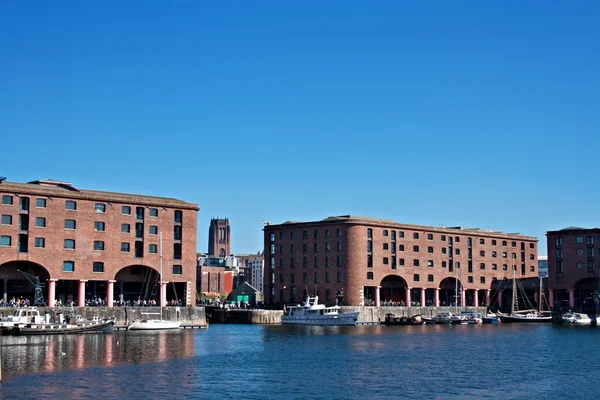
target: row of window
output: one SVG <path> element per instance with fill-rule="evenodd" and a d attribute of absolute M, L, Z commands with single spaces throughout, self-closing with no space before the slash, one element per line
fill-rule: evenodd
<path fill-rule="evenodd" d="M 156 208 L 144 207 L 136 207 L 135 214 L 137 219 L 144 219 L 144 209 L 149 208 L 149 217 L 158 217 L 160 211 Z M 72 200 L 65 200 L 65 210 L 73 211 L 77 211 L 77 202 Z M 106 203 L 94 203 L 94 211 L 98 213 L 106 213 Z M 14 196 L 10 195 L 2 195 L 2 205 L 12 206 Z M 47 198 L 36 198 L 36 208 L 47 208 Z M 178 210 L 174 210 L 174 220 L 177 224 L 182 222 L 182 211 Z M 122 206 L 121 211 L 122 215 L 131 215 L 132 211 L 132 206 Z M 20 201 L 20 209 L 28 210 L 28 197 L 24 197 L 20 199 L 27 199 L 27 201 Z"/>
<path fill-rule="evenodd" d="M 316 239 L 320 238 L 320 232 L 317 228 L 313 232 L 313 237 Z M 336 237 L 342 237 L 343 233 L 342 228 L 337 228 L 336 233 Z M 331 237 L 332 233 L 330 229 L 325 229 L 325 237 L 327 238 Z M 302 233 L 302 239 L 308 239 L 308 230 L 303 230 Z M 291 230 L 290 235 L 290 239 L 295 241 L 296 237 L 296 232 Z M 279 240 L 284 240 L 285 236 L 285 232 L 279 232 Z M 275 242 L 275 233 L 270 233 L 270 242 Z"/>
<path fill-rule="evenodd" d="M 325 283 L 331 283 L 331 272 L 325 272 Z M 302 282 L 306 284 L 309 280 L 309 276 L 308 272 L 304 272 L 303 275 Z M 285 284 L 284 274 L 280 272 L 279 277 L 279 284 Z M 319 273 L 314 271 L 314 278 L 313 283 L 319 283 Z M 342 276 L 343 278 L 342 272 L 337 272 L 337 283 L 342 283 Z M 296 279 L 295 277 L 295 273 L 292 272 L 290 275 L 290 282 L 288 283 L 294 284 Z M 271 273 L 271 284 L 275 284 L 275 273 Z"/>
<path fill-rule="evenodd" d="M 383 250 L 389 250 L 392 254 L 396 254 L 396 245 L 393 241 L 390 247 L 387 243 L 383 243 Z M 373 246 L 372 241 L 369 240 L 367 243 L 367 252 L 370 253 L 373 251 Z M 427 253 L 432 254 L 434 253 L 434 247 L 428 245 L 427 249 Z M 405 246 L 402 244 L 398 244 L 398 251 L 403 252 L 405 251 Z M 413 252 L 420 252 L 420 247 L 417 245 L 413 245 Z M 441 254 L 447 254 L 448 250 L 446 247 L 441 247 Z M 486 256 L 486 251 L 481 249 L 480 254 L 481 258 Z M 492 258 L 497 258 L 497 252 L 492 250 L 491 255 Z M 502 258 L 508 258 L 508 252 L 502 252 Z M 530 260 L 534 260 L 535 258 L 534 254 L 530 254 L 529 257 Z M 460 255 L 460 249 L 456 248 L 455 253 L 456 255 Z M 517 254 L 512 252 L 512 258 L 515 259 L 517 258 Z M 471 257 L 472 255 L 470 249 L 468 251 L 468 256 Z"/>
<path fill-rule="evenodd" d="M 325 256 L 324 262 L 325 260 L 324 266 L 328 268 L 331 267 L 331 259 L 329 256 Z M 342 260 L 342 256 L 336 256 L 336 266 L 341 268 L 343 264 Z M 318 257 L 314 257 L 313 267 L 317 269 L 320 265 L 320 260 Z M 303 256 L 302 263 L 302 268 L 308 268 L 308 258 Z M 275 269 L 275 258 L 271 256 L 270 261 L 270 269 L 273 270 Z M 292 257 L 290 260 L 290 268 L 296 268 L 296 259 Z M 282 270 L 285 266 L 284 259 L 280 257 L 279 262 L 279 266 Z"/>
<path fill-rule="evenodd" d="M 0 237 L 0 246 L 7 247 L 12 247 L 12 237 L 10 236 L 4 235 Z M 75 250 L 76 246 L 76 241 L 73 239 L 64 239 L 63 248 L 69 250 Z M 37 237 L 33 239 L 35 248 L 45 248 L 46 246 L 45 238 L 41 237 Z M 93 241 L 93 251 L 105 251 L 105 241 Z M 124 253 L 129 253 L 131 250 L 131 245 L 127 242 L 122 242 L 120 245 L 120 251 Z M 177 243 L 174 246 L 174 259 L 181 259 L 181 245 Z M 148 252 L 151 254 L 157 254 L 158 250 L 158 246 L 155 244 L 148 244 Z M 144 244 L 141 242 L 136 242 L 136 257 L 142 257 L 143 253 L 142 248 L 137 247 Z"/>
<path fill-rule="evenodd" d="M 562 260 L 558 260 L 557 262 L 556 260 L 556 269 L 557 273 L 563 273 L 563 265 L 564 265 Z M 595 262 L 592 260 L 588 260 L 587 264 L 588 270 L 588 272 L 594 272 L 595 270 Z M 585 264 L 579 261 L 575 263 L 575 267 L 578 269 L 583 269 Z"/>
<path fill-rule="evenodd" d="M 594 236 L 587 236 L 586 239 L 586 244 L 589 245 L 593 245 L 594 243 Z M 562 246 L 563 244 L 563 238 L 561 237 L 556 237 L 555 240 L 555 245 L 558 246 Z M 584 241 L 583 236 L 577 236 L 576 239 L 576 243 L 583 243 Z M 597 240 L 600 241 L 600 235 Z"/>
<path fill-rule="evenodd" d="M 314 243 L 313 248 L 313 253 L 318 253 L 320 250 L 320 243 Z M 342 242 L 338 241 L 336 245 L 336 251 L 340 252 L 343 249 Z M 325 252 L 330 252 L 332 248 L 330 242 L 325 242 Z M 276 248 L 274 243 L 272 243 L 270 246 L 270 254 L 274 256 Z M 302 253 L 308 253 L 308 244 L 303 242 L 302 249 Z M 290 253 L 295 253 L 295 243 L 290 243 Z M 281 243 L 279 246 L 279 254 L 282 255 L 284 254 L 284 247 Z"/>
<path fill-rule="evenodd" d="M 75 272 L 75 261 L 63 261 L 63 272 Z M 92 272 L 97 273 L 104 273 L 104 262 L 92 262 Z M 173 275 L 182 275 L 182 265 L 173 265 Z"/>
<path fill-rule="evenodd" d="M 443 241 L 448 241 L 451 245 L 452 241 L 452 236 L 441 235 L 440 238 Z M 367 237 L 372 240 L 373 237 L 373 231 L 370 227 L 367 230 Z M 391 233 L 391 240 L 393 241 L 397 239 L 396 231 L 392 230 Z M 388 237 L 390 233 L 387 229 L 383 229 L 382 233 L 384 237 Z M 413 239 L 419 239 L 421 235 L 417 232 L 413 232 Z M 427 240 L 434 240 L 434 235 L 431 233 L 427 233 Z M 398 231 L 398 238 L 405 238 L 403 231 Z M 460 242 L 460 236 L 454 236 L 454 242 L 456 243 Z M 505 248 L 508 244 L 508 241 L 502 239 L 501 243 Z M 468 246 L 472 246 L 472 238 L 468 237 L 467 242 Z M 511 247 L 516 248 L 517 246 L 517 241 L 511 241 Z M 487 242 L 484 238 L 480 238 L 479 243 L 483 245 Z M 498 241 L 495 239 L 491 239 L 491 245 L 497 245 Z M 534 250 L 535 246 L 534 243 L 529 243 L 529 248 Z"/>
<path fill-rule="evenodd" d="M 595 254 L 595 248 L 593 247 L 588 247 L 585 252 L 583 248 L 580 248 L 576 249 L 576 255 L 579 256 L 583 256 L 587 254 L 588 259 L 589 258 L 594 258 Z M 561 248 L 557 248 L 559 249 L 556 249 L 556 258 L 560 261 L 563 257 L 563 252 Z M 600 255 L 600 248 L 598 251 Z"/>

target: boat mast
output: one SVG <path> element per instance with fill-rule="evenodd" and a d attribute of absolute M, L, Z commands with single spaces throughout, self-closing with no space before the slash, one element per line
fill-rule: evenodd
<path fill-rule="evenodd" d="M 515 308 L 516 304 L 515 304 L 518 300 L 517 290 L 516 285 L 515 266 L 513 266 L 513 280 L 512 285 L 513 297 L 511 307 L 511 314 L 514 314 L 515 312 Z"/>
<path fill-rule="evenodd" d="M 162 320 L 162 311 L 163 313 L 162 306 L 162 297 L 163 293 L 162 288 L 162 277 L 163 272 L 162 270 L 163 266 L 163 262 L 162 241 L 162 232 L 160 232 L 159 235 L 159 262 L 160 266 L 159 285 L 159 289 L 160 297 L 159 301 L 160 311 L 160 320 Z"/>
<path fill-rule="evenodd" d="M 540 313 L 541 315 L 542 309 L 542 297 L 543 299 L 542 292 L 543 288 L 542 283 L 542 279 L 540 276 L 539 280 L 539 284 L 538 301 L 538 313 Z"/>

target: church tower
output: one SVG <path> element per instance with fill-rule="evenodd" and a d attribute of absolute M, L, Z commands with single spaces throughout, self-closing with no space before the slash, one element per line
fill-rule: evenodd
<path fill-rule="evenodd" d="M 208 255 L 216 257 L 226 257 L 231 255 L 230 238 L 230 227 L 228 218 L 223 219 L 219 218 L 212 218 L 210 224 L 208 242 Z"/>

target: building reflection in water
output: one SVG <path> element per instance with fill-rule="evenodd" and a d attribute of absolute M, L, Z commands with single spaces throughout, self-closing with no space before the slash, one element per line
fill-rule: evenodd
<path fill-rule="evenodd" d="M 94 367 L 109 367 L 121 364 L 136 363 L 164 362 L 177 358 L 188 358 L 194 356 L 195 341 L 194 336 L 201 332 L 190 330 L 178 330 L 176 331 L 142 332 L 131 332 L 119 331 L 108 334 L 56 335 L 44 336 L 30 336 L 18 337 L 4 336 L 0 337 L 2 348 L 3 375 L 6 379 L 18 374 L 37 372 L 54 372 L 63 370 L 82 369 Z"/>

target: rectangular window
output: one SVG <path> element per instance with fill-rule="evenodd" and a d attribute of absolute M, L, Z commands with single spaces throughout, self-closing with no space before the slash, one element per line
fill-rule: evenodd
<path fill-rule="evenodd" d="M 279 234 L 280 240 L 284 240 L 284 232 L 280 232 Z"/>
<path fill-rule="evenodd" d="M 432 267 L 430 268 L 434 267 L 434 263 L 433 260 L 428 260 L 427 265 L 428 263 L 428 267 Z"/>
<path fill-rule="evenodd" d="M 557 271 L 558 273 L 562 273 L 563 271 L 563 265 L 562 261 L 556 261 Z"/>
<path fill-rule="evenodd" d="M 492 270 L 497 270 L 497 264 L 492 264 Z"/>
<path fill-rule="evenodd" d="M 337 230 L 337 237 L 341 237 L 342 235 L 342 230 L 343 229 L 339 228 Z"/>
<path fill-rule="evenodd" d="M 122 215 L 131 215 L 131 207 L 129 206 L 122 206 Z"/>
<path fill-rule="evenodd" d="M 179 260 L 182 258 L 182 244 L 180 243 L 174 243 L 173 247 L 174 249 L 174 259 Z"/>
<path fill-rule="evenodd" d="M 182 265 L 173 265 L 173 275 L 182 275 Z"/>
<path fill-rule="evenodd" d="M 306 283 L 304 284 L 308 283 L 308 274 L 309 273 L 305 272 L 303 274 L 303 283 Z"/>
<path fill-rule="evenodd" d="M 429 276 L 428 274 L 428 282 L 434 282 L 434 276 L 430 274 Z"/>
<path fill-rule="evenodd" d="M 414 259 L 413 262 L 413 266 L 417 267 L 420 266 L 420 263 L 418 259 Z"/>
<path fill-rule="evenodd" d="M 331 267 L 331 264 L 329 256 L 326 256 L 325 259 L 325 267 L 327 268 Z"/>
<path fill-rule="evenodd" d="M 485 263 L 480 263 L 480 270 L 484 270 L 486 269 L 485 267 Z"/>
<path fill-rule="evenodd" d="M 45 238 L 37 237 L 34 240 L 34 246 L 37 248 L 45 248 Z"/>
<path fill-rule="evenodd" d="M 308 248 L 307 245 L 308 247 L 307 243 L 303 243 L 303 253 L 307 253 L 308 250 L 306 249 Z"/>
<path fill-rule="evenodd" d="M 296 244 L 292 243 L 290 245 L 290 251 L 292 254 L 295 253 L 295 245 Z"/>
<path fill-rule="evenodd" d="M 158 227 L 156 226 L 150 226 L 149 229 L 149 234 L 152 235 L 157 235 L 158 233 Z M 175 240 L 179 240 L 181 239 L 177 239 Z M 178 227 L 180 228 L 179 225 Z"/>
<path fill-rule="evenodd" d="M 446 241 L 446 236 L 445 235 L 441 235 L 441 239 L 442 241 Z"/>
<path fill-rule="evenodd" d="M 472 238 L 468 237 L 467 240 L 467 244 L 468 246 L 472 246 Z"/>
<path fill-rule="evenodd" d="M 369 228 L 367 230 L 367 238 L 371 239 L 372 237 L 372 230 L 373 229 Z"/>
<path fill-rule="evenodd" d="M 415 232 L 413 234 L 413 239 L 419 239 L 419 233 Z"/>
<path fill-rule="evenodd" d="M 593 245 L 594 243 L 594 237 L 592 236 L 588 236 L 586 241 L 588 245 Z"/>
<path fill-rule="evenodd" d="M 443 254 L 447 254 L 447 249 L 444 247 L 441 248 L 441 253 Z"/>
<path fill-rule="evenodd" d="M 182 211 L 178 210 L 175 210 L 174 213 L 174 222 L 177 223 L 182 223 Z"/>
<path fill-rule="evenodd" d="M 11 236 L 4 235 L 0 237 L 0 246 L 9 247 L 11 246 L 11 242 L 12 240 Z"/>
<path fill-rule="evenodd" d="M 337 267 L 342 267 L 342 258 L 341 256 L 337 256 Z"/>
<path fill-rule="evenodd" d="M 430 254 L 434 252 L 434 251 L 433 247 L 429 246 L 428 249 L 428 253 L 430 253 Z"/>
<path fill-rule="evenodd" d="M 303 268 L 308 268 L 308 266 L 307 257 L 303 257 Z"/>
<path fill-rule="evenodd" d="M 290 262 L 290 268 L 295 268 L 295 258 L 291 257 Z"/>
<path fill-rule="evenodd" d="M 2 198 L 2 204 L 5 205 L 13 205 L 13 196 L 7 195 L 3 195 Z"/>
<path fill-rule="evenodd" d="M 320 237 L 320 233 L 319 230 L 314 230 L 314 238 L 317 239 Z"/>
<path fill-rule="evenodd" d="M 314 243 L 314 251 L 315 253 L 319 252 L 319 245 L 318 243 Z"/>
<path fill-rule="evenodd" d="M 338 283 L 342 283 L 342 272 L 337 272 L 337 281 Z"/>
<path fill-rule="evenodd" d="M 419 247 L 418 245 L 414 245 L 413 248 L 413 252 L 419 252 Z"/>
<path fill-rule="evenodd" d="M 594 262 L 593 260 L 589 260 L 588 263 L 588 272 L 594 272 Z"/>
<path fill-rule="evenodd" d="M 36 201 L 36 208 L 46 208 L 47 204 L 47 200 L 43 198 L 37 198 Z"/>
<path fill-rule="evenodd" d="M 65 210 L 70 210 L 75 211 L 77 208 L 77 203 L 74 201 L 69 200 L 65 201 Z"/>
<path fill-rule="evenodd" d="M 303 239 L 307 239 L 308 235 L 307 231 L 303 231 L 302 235 L 303 237 Z"/>
<path fill-rule="evenodd" d="M 64 221 L 64 229 L 68 229 L 72 230 L 76 229 L 76 220 L 68 219 Z"/>
<path fill-rule="evenodd" d="M 290 236 L 291 240 L 295 240 L 295 231 L 291 231 L 290 234 Z"/>
<path fill-rule="evenodd" d="M 318 276 L 318 272 L 314 272 L 314 283 L 318 283 L 319 281 Z"/>
<path fill-rule="evenodd" d="M 136 207 L 136 219 L 144 220 L 144 207 Z"/>
<path fill-rule="evenodd" d="M 503 264 L 503 271 L 507 271 L 507 264 Z"/>
<path fill-rule="evenodd" d="M 399 261 L 399 266 L 404 266 L 405 264 L 405 260 L 402 258 L 400 258 Z"/>
<path fill-rule="evenodd" d="M 383 243 L 383 250 L 389 250 L 389 244 L 387 243 Z"/>
<path fill-rule="evenodd" d="M 1 220 L 1 224 L 4 225 L 12 225 L 12 216 L 10 215 L 2 215 Z"/>
<path fill-rule="evenodd" d="M 328 229 L 326 229 L 325 232 L 325 237 L 328 238 L 331 236 L 330 230 Z"/>
<path fill-rule="evenodd" d="M 492 245 L 495 246 L 497 245 L 497 241 L 496 240 L 492 240 Z"/>
<path fill-rule="evenodd" d="M 35 220 L 35 226 L 41 228 L 47 227 L 46 226 L 46 218 L 42 217 L 36 217 Z"/>
<path fill-rule="evenodd" d="M 152 254 L 156 254 L 157 252 L 157 245 L 155 244 L 150 244 L 149 247 L 149 253 Z"/>
<path fill-rule="evenodd" d="M 105 213 L 106 209 L 106 205 L 102 203 L 96 203 L 94 207 L 95 212 L 100 213 Z"/>
<path fill-rule="evenodd" d="M 100 221 L 96 221 L 95 223 L 94 221 L 94 231 L 99 232 L 104 232 L 105 230 L 105 223 Z"/>
<path fill-rule="evenodd" d="M 319 267 L 319 259 L 318 257 L 314 257 L 314 267 L 317 268 Z"/>
<path fill-rule="evenodd" d="M 180 225 L 174 225 L 174 240 L 182 240 L 182 226 Z M 280 245 L 280 253 L 283 253 L 283 245 Z"/>
<path fill-rule="evenodd" d="M 383 264 L 385 265 L 389 265 L 389 259 L 388 257 L 384 257 L 383 260 Z"/>
<path fill-rule="evenodd" d="M 75 240 L 71 239 L 64 239 L 64 249 L 69 249 L 74 250 L 75 248 Z"/>
<path fill-rule="evenodd" d="M 373 272 L 367 272 L 367 280 L 372 280 L 374 279 L 374 275 Z"/>
<path fill-rule="evenodd" d="M 420 280 L 419 274 L 414 274 L 413 279 L 416 283 L 417 282 Z"/>
<path fill-rule="evenodd" d="M 372 242 L 373 244 L 372 240 L 368 240 L 367 245 L 367 252 L 372 252 Z"/>
<path fill-rule="evenodd" d="M 512 240 L 511 245 L 513 248 L 517 247 L 517 245 L 515 241 L 513 241 Z"/>
<path fill-rule="evenodd" d="M 63 272 L 74 272 L 74 262 L 72 261 L 64 261 L 63 264 Z"/>
<path fill-rule="evenodd" d="M 130 224 L 122 224 L 121 227 L 121 231 L 122 233 L 126 233 L 129 234 L 130 232 Z"/>
<path fill-rule="evenodd" d="M 121 252 L 125 252 L 126 253 L 130 252 L 130 243 L 124 242 L 122 242 L 121 245 Z"/>
<path fill-rule="evenodd" d="M 96 273 L 103 273 L 104 271 L 104 263 L 102 262 L 93 262 L 93 272 Z"/>
<path fill-rule="evenodd" d="M 325 277 L 325 281 L 326 283 L 330 283 L 331 281 L 330 277 L 330 273 L 331 272 L 327 271 Z"/>
<path fill-rule="evenodd" d="M 429 240 L 433 240 L 433 234 L 429 233 L 428 235 L 427 233 L 427 239 Z"/>
<path fill-rule="evenodd" d="M 383 236 L 386 237 L 390 234 L 389 233 L 387 229 L 386 231 L 384 228 L 383 232 Z"/>
<path fill-rule="evenodd" d="M 398 251 L 404 251 L 405 249 L 403 244 L 399 244 L 398 247 Z"/>
<path fill-rule="evenodd" d="M 367 258 L 367 267 L 369 268 L 373 268 L 373 262 L 372 255 L 368 255 Z"/>
<path fill-rule="evenodd" d="M 579 236 L 577 237 L 576 238 L 576 242 L 579 243 L 583 243 L 583 237 Z"/>
<path fill-rule="evenodd" d="M 104 251 L 104 241 L 94 241 L 93 246 L 93 250 L 96 251 Z"/>
<path fill-rule="evenodd" d="M 502 246 L 505 247 L 507 246 L 507 241 L 505 240 L 502 241 Z"/>
<path fill-rule="evenodd" d="M 447 262 L 446 261 L 442 261 L 441 267 L 444 268 L 448 267 L 447 266 Z"/>
<path fill-rule="evenodd" d="M 485 251 L 483 250 L 480 251 L 480 256 L 483 257 L 485 257 Z"/>
<path fill-rule="evenodd" d="M 149 216 L 152 217 L 158 217 L 158 209 L 154 208 L 150 208 L 149 212 Z"/>
<path fill-rule="evenodd" d="M 291 284 L 295 283 L 295 273 L 291 272 L 293 273 L 290 273 L 290 283 L 293 283 Z"/>

